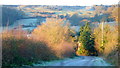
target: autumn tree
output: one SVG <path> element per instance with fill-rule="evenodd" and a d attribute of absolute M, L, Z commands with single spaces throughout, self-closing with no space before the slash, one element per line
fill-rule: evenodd
<path fill-rule="evenodd" d="M 116 20 L 114 21 L 118 21 L 119 20 L 118 15 L 120 15 L 120 11 L 119 13 L 120 7 L 115 7 L 114 10 L 113 9 L 111 16 L 112 14 L 112 17 Z"/>
<path fill-rule="evenodd" d="M 117 28 L 115 28 L 115 26 L 110 26 L 109 24 L 106 24 L 103 26 L 103 29 L 102 29 L 102 24 L 99 25 L 100 26 L 94 29 L 94 36 L 95 36 L 95 48 L 97 49 L 100 54 L 107 55 L 112 52 L 113 50 L 115 50 L 117 46 L 118 43 L 118 31 Z M 102 41 L 103 41 L 103 44 Z M 104 38 L 102 39 L 102 38 Z M 103 37 L 102 37 L 103 36 Z M 104 49 L 103 49 L 104 48 Z"/>
<path fill-rule="evenodd" d="M 51 50 L 52 49 L 56 52 L 57 56 L 62 57 L 64 56 L 62 55 L 68 55 L 66 54 L 72 55 L 68 53 L 73 53 L 74 49 L 73 47 L 72 40 L 70 37 L 71 31 L 69 28 L 69 24 L 65 24 L 62 19 L 47 19 L 46 23 L 43 23 L 35 29 L 34 30 L 32 33 L 33 40 L 34 39 L 38 41 L 42 41 L 46 42 L 49 46 L 50 48 L 51 46 Z"/>

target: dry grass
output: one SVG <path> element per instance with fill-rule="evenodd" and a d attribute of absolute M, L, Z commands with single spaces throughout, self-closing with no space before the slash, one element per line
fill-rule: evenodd
<path fill-rule="evenodd" d="M 20 39 L 21 38 L 26 38 L 28 33 L 27 31 L 22 30 L 22 27 L 20 25 L 18 29 L 6 30 L 5 30 L 0 34 L 2 34 L 2 38 L 6 38 L 13 37 Z"/>

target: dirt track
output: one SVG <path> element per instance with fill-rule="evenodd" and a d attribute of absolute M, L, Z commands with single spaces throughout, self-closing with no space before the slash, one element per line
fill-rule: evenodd
<path fill-rule="evenodd" d="M 69 58 L 63 60 L 55 61 L 53 61 L 42 64 L 42 66 L 112 66 L 110 64 L 105 61 L 101 58 L 100 57 L 88 56 L 79 56 L 81 57 Z M 39 66 L 39 64 L 35 64 L 35 66 Z M 40 66 L 41 66 L 41 65 L 40 64 Z"/>

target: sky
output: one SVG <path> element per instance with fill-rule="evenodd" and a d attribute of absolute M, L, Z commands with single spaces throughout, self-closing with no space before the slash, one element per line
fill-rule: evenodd
<path fill-rule="evenodd" d="M 75 6 L 86 6 L 99 5 L 103 4 L 104 5 L 109 5 L 118 4 L 119 0 L 2 0 L 1 2 L 0 0 L 0 5 L 62 5 Z"/>

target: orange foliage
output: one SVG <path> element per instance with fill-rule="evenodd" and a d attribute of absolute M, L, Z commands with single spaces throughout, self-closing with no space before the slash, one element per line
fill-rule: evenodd
<path fill-rule="evenodd" d="M 70 33 L 69 24 L 64 24 L 63 20 L 59 19 L 47 19 L 47 22 L 42 24 L 42 25 L 39 26 L 35 29 L 34 30 L 32 33 L 32 35 L 33 39 L 39 41 L 43 41 L 47 43 L 50 48 L 51 46 L 51 49 L 55 51 L 57 56 L 60 56 L 58 57 L 62 58 L 62 56 L 67 55 L 69 53 L 73 53 L 74 51 L 73 46 L 72 39 L 70 39 Z"/>

